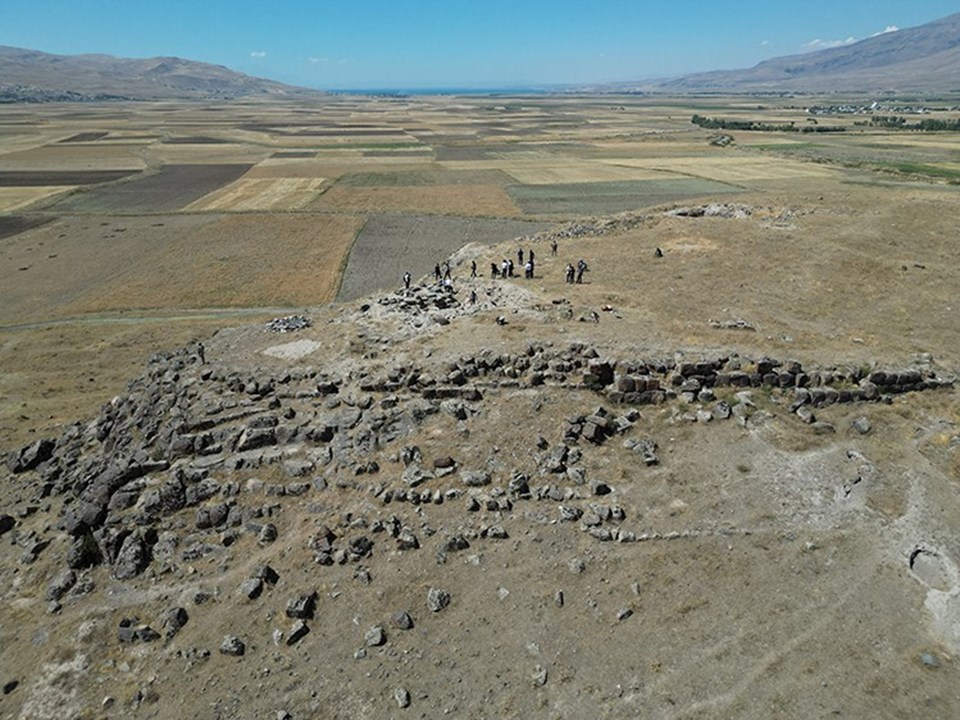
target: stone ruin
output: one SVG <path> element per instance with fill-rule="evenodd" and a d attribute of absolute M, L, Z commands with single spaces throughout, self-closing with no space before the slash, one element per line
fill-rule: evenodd
<path fill-rule="evenodd" d="M 893 395 L 951 387 L 952 379 L 938 377 L 932 369 L 807 368 L 796 361 L 732 356 L 705 360 L 608 359 L 583 342 L 560 347 L 532 342 L 520 353 L 485 351 L 450 362 L 427 365 L 401 363 L 374 373 L 361 366 L 343 376 L 305 368 L 243 372 L 215 365 L 201 365 L 188 349 L 156 355 L 143 375 L 131 382 L 127 392 L 105 404 L 93 422 L 71 424 L 57 439 L 42 439 L 8 456 L 7 467 L 14 476 L 24 476 L 30 496 L 21 512 L 36 513 L 53 496 L 61 497 L 63 510 L 57 526 L 70 540 L 65 559 L 70 573 L 105 562 L 118 580 L 136 577 L 149 566 L 201 558 L 251 532 L 264 544 L 278 536 L 271 518 L 281 498 L 313 494 L 333 485 L 347 492 L 366 491 L 383 504 L 465 502 L 467 512 L 504 512 L 525 499 L 562 503 L 559 520 L 580 522 L 584 530 L 603 540 L 635 540 L 635 534 L 621 528 L 622 510 L 594 502 L 586 509 L 576 502 L 609 493 L 604 480 L 587 478 L 581 459 L 614 435 L 646 465 L 657 464 L 655 440 L 630 436 L 642 405 L 678 403 L 676 421 L 707 422 L 732 418 L 746 425 L 753 388 L 781 394 L 802 421 L 814 423 L 813 409 L 837 403 L 890 402 Z M 404 444 L 431 415 L 442 413 L 461 423 L 479 411 L 490 391 L 543 387 L 594 392 L 600 404 L 592 412 L 569 416 L 552 441 L 536 438 L 537 470 L 496 477 L 482 467 L 464 467 L 450 457 L 425 466 L 418 450 Z M 329 531 L 315 549 L 318 563 L 360 561 L 374 549 L 369 536 Z M 370 532 L 385 532 L 401 548 L 417 548 L 421 542 L 410 529 L 387 518 L 377 520 Z M 275 465 L 288 480 L 270 485 L 240 485 L 233 474 Z M 69 573 L 53 582 L 49 595 L 55 601 L 73 587 L 89 588 Z M 48 538 L 17 537 L 29 563 L 51 542 Z M 167 520 L 184 509 L 193 509 L 192 529 L 184 534 Z M 381 463 L 388 457 L 405 465 L 399 478 L 382 478 Z M 503 528 L 482 523 L 476 537 L 500 537 Z M 242 493 L 262 492 L 274 502 L 242 503 Z M 0 518 L 5 533 L 14 528 L 15 520 Z"/>

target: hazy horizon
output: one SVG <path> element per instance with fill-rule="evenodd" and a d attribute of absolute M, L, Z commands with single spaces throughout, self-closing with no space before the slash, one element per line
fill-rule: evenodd
<path fill-rule="evenodd" d="M 956 0 L 922 0 L 909 4 L 887 0 L 837 3 L 812 0 L 799 5 L 744 0 L 732 11 L 724 7 L 682 0 L 671 3 L 601 0 L 590 5 L 566 0 L 530 0 L 478 2 L 425 0 L 404 3 L 376 1 L 350 5 L 326 1 L 291 0 L 270 5 L 245 0 L 192 3 L 174 0 L 145 12 L 142 6 L 101 0 L 79 3 L 62 0 L 5 0 L 0 43 L 58 54 L 101 53 L 124 57 L 176 56 L 225 66 L 248 74 L 312 88 L 338 91 L 519 90 L 642 80 L 712 70 L 750 67 L 766 59 L 846 44 L 878 34 L 927 23 L 957 11 Z"/>

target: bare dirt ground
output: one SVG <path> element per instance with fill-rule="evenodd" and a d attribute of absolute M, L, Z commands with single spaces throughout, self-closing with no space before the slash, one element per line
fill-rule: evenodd
<path fill-rule="evenodd" d="M 392 215 L 374 215 L 369 218 L 357 238 L 344 271 L 337 299 L 341 302 L 352 301 L 369 294 L 371 287 L 387 290 L 400 287 L 404 273 L 409 272 L 417 279 L 433 275 L 435 265 L 439 264 L 465 244 L 475 242 L 490 244 L 540 231 L 548 227 L 545 223 L 506 219 Z M 487 275 L 487 269 L 481 264 L 477 273 Z M 461 267 L 460 275 L 466 271 Z"/>
<path fill-rule="evenodd" d="M 757 133 L 721 151 L 688 122 L 691 113 L 757 115 L 757 101 L 650 101 L 633 97 L 492 103 L 487 99 L 335 100 L 313 111 L 334 123 L 366 116 L 376 128 L 418 126 L 417 137 L 456 138 L 456 172 L 501 172 L 552 180 L 558 154 L 569 153 L 579 182 L 618 166 L 740 185 L 737 195 L 679 199 L 608 220 L 574 216 L 548 234 L 495 244 L 494 218 L 383 216 L 354 211 L 61 216 L 41 204 L 19 209 L 8 224 L 22 230 L 0 240 L 0 449 L 11 451 L 79 424 L 78 460 L 54 454 L 66 486 L 46 490 L 45 471 L 4 472 L 0 512 L 13 520 L 0 545 L 0 717 L 290 718 L 513 717 L 704 718 L 959 717 L 960 632 L 960 403 L 954 386 L 813 408 L 813 424 L 793 410 L 794 395 L 769 386 L 715 389 L 716 398 L 741 409 L 729 421 L 705 416 L 716 401 L 678 392 L 661 404 L 640 405 L 631 426 L 599 443 L 567 440 L 579 457 L 560 475 L 545 469 L 575 422 L 602 407 L 618 418 L 630 410 L 580 382 L 585 367 L 535 383 L 526 364 L 552 352 L 545 374 L 596 355 L 617 362 L 618 378 L 639 361 L 663 365 L 723 358 L 749 369 L 765 356 L 848 378 L 876 370 L 929 372 L 948 380 L 960 373 L 960 323 L 956 322 L 958 185 L 770 154 L 780 138 Z M 212 114 L 195 108 L 89 110 L 76 117 L 53 110 L 42 135 L 17 135 L 15 150 L 114 127 L 148 136 L 160 117 L 183 137 L 220 136 L 229 124 L 246 157 L 320 146 L 329 136 L 286 136 L 270 128 L 307 126 L 297 109 L 251 104 Z M 52 601 L 49 586 L 65 569 L 72 542 L 62 521 L 92 495 L 73 495 L 103 468 L 96 462 L 149 468 L 111 495 L 108 528 L 145 534 L 147 565 L 127 580 L 111 559 L 77 572 L 76 585 Z M 425 259 L 415 278 L 452 252 L 454 306 L 401 310 L 396 294 L 368 293 L 375 282 L 396 286 L 416 247 Z M 311 177 L 305 167 L 337 165 L 334 180 L 390 164 L 357 155 L 265 160 L 249 177 Z M 133 617 L 164 634 L 163 613 L 184 607 L 189 622 L 170 640 L 119 642 L 119 622 Z M 150 493 L 178 479 L 194 491 L 212 480 L 214 494 L 166 513 L 148 509 Z M 316 537 L 326 526 L 337 550 L 363 535 L 374 542 L 364 558 L 318 565 Z M 307 635 L 291 645 L 287 601 L 312 590 L 319 594 Z M 492 280 L 488 266 L 520 250 L 536 252 L 536 277 Z M 168 457 L 168 437 L 216 432 L 227 446 Z M 238 436 L 276 427 L 275 444 L 249 452 L 236 470 Z M 265 320 L 294 312 L 310 315 L 312 327 L 286 335 L 267 331 Z M 251 599 L 240 588 L 265 563 L 280 575 Z M 417 445 L 430 476 L 412 482 L 400 455 Z M 401 416 L 399 435 L 361 436 L 393 412 Z M 464 126 L 518 130 L 511 147 Z M 655 440 L 659 463 L 647 466 L 629 444 Z M 450 605 L 434 613 L 426 604 L 430 587 L 450 592 Z M 137 421 L 112 435 L 107 420 L 143 407 Z M 584 284 L 564 283 L 564 267 L 585 259 Z M 219 653 L 225 634 L 247 643 L 242 657 Z M 481 358 L 499 368 L 481 376 L 456 373 Z M 489 486 L 465 485 L 460 470 L 489 472 Z M 180 154 L 230 151 L 220 145 L 173 145 Z M 417 159 L 417 171 L 440 177 L 452 166 Z M 233 519 L 204 526 L 218 504 L 235 508 Z M 534 495 L 526 500 L 508 488 L 519 471 Z M 390 619 L 398 610 L 410 613 L 413 629 L 400 629 Z M 153 417 L 166 424 L 141 454 Z M 181 354 L 147 365 L 152 353 L 175 347 Z M 418 550 L 397 541 L 401 526 L 417 537 Z M 387 503 L 384 489 L 419 495 Z M 451 476 L 435 470 L 449 455 L 457 467 Z M 794 118 L 790 108 L 772 108 L 768 117 Z M 956 149 L 956 136 L 938 134 L 936 142 Z M 207 365 L 197 363 L 197 340 L 205 343 Z M 28 121 L 44 109 L 14 111 Z"/>

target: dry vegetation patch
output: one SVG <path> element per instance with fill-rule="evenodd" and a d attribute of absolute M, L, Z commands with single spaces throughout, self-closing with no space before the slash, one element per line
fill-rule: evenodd
<path fill-rule="evenodd" d="M 301 209 L 311 203 L 323 190 L 327 181 L 324 177 L 310 178 L 248 178 L 244 177 L 184 207 L 184 212 L 205 211 L 280 211 Z"/>
<path fill-rule="evenodd" d="M 513 217 L 521 214 L 511 197 L 500 187 L 488 185 L 416 186 L 404 187 L 348 187 L 335 185 L 311 205 L 309 209 L 342 212 L 359 212 L 366 213 L 399 212 L 414 214 L 436 214 L 481 217 Z"/>
<path fill-rule="evenodd" d="M 62 192 L 66 192 L 72 189 L 72 186 L 34 186 L 32 187 L 0 187 L 0 212 L 8 212 L 26 207 L 34 203 L 54 196 Z"/>
<path fill-rule="evenodd" d="M 165 244 L 122 268 L 109 280 L 91 288 L 63 310 L 69 313 L 86 313 L 127 308 L 185 308 L 319 305 L 333 300 L 345 256 L 364 220 L 350 216 L 265 216 L 250 214 L 221 218 L 199 225 L 186 235 L 168 238 Z"/>
<path fill-rule="evenodd" d="M 526 214 L 554 216 L 587 215 L 602 215 L 634 210 L 666 203 L 713 195 L 724 195 L 741 192 L 741 188 L 728 184 L 704 179 L 680 177 L 664 179 L 539 185 L 512 185 L 507 187 L 507 192 Z"/>
<path fill-rule="evenodd" d="M 109 145 L 98 143 L 90 144 L 54 144 L 1 154 L 3 171 L 26 171 L 30 172 L 53 171 L 95 171 L 140 170 L 147 166 L 140 154 L 143 145 Z M 5 150 L 9 148 L 5 140 L 0 149 Z"/>
<path fill-rule="evenodd" d="M 229 320 L 228 316 L 213 317 L 160 314 L 155 317 L 120 313 L 114 317 L 20 329 L 0 329 L 0 447 L 6 449 L 22 446 L 41 437 L 55 436 L 67 424 L 93 415 L 104 402 L 124 391 L 130 379 L 140 373 L 153 352 L 181 347 L 197 340 L 206 340 Z M 242 316 L 244 321 L 267 320 L 266 315 Z"/>

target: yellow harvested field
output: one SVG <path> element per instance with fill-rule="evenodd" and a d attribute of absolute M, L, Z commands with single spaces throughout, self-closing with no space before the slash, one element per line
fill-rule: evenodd
<path fill-rule="evenodd" d="M 102 312 L 131 308 L 182 308 L 284 306 L 288 307 L 317 305 L 332 301 L 336 295 L 342 266 L 356 236 L 363 224 L 363 218 L 350 216 L 313 216 L 244 214 L 224 217 L 214 222 L 204 223 L 184 233 L 169 233 L 163 242 L 102 272 L 103 280 L 58 310 L 65 315 Z"/>
<path fill-rule="evenodd" d="M 70 190 L 74 186 L 49 186 L 45 187 L 0 187 L 0 212 L 7 212 L 19 209 L 62 192 Z"/>
<path fill-rule="evenodd" d="M 306 178 L 259 178 L 251 179 L 244 177 L 191 203 L 183 209 L 188 212 L 203 211 L 280 211 L 301 209 L 314 200 L 322 191 L 327 181 L 324 177 Z"/>
<path fill-rule="evenodd" d="M 345 174 L 360 172 L 376 172 L 380 170 L 391 172 L 413 172 L 429 170 L 434 166 L 429 163 L 414 163 L 411 158 L 393 158 L 377 157 L 344 162 L 339 158 L 303 159 L 271 158 L 258 164 L 244 175 L 245 179 L 276 178 L 319 178 L 336 179 Z"/>
<path fill-rule="evenodd" d="M 755 157 L 723 155 L 718 157 L 684 158 L 671 158 L 667 160 L 626 158 L 622 159 L 602 159 L 601 163 L 624 167 L 644 168 L 662 170 L 679 174 L 732 183 L 765 180 L 826 177 L 835 177 L 839 171 L 819 164 L 798 162 L 782 158 Z"/>
<path fill-rule="evenodd" d="M 521 183 L 539 185 L 634 180 L 664 179 L 676 176 L 656 169 L 617 166 L 592 162 L 584 162 L 549 164 L 541 163 L 521 164 L 509 162 L 501 165 L 501 169 Z"/>
<path fill-rule="evenodd" d="M 276 150 L 257 146 L 221 143 L 223 144 L 152 144 L 147 151 L 150 158 L 155 160 L 162 164 L 215 164 L 258 163 L 266 158 Z"/>
<path fill-rule="evenodd" d="M 415 214 L 447 214 L 468 216 L 515 217 L 523 215 L 503 188 L 491 185 L 442 185 L 437 186 L 385 187 L 349 187 L 335 186 L 319 198 L 309 209 L 348 212 L 401 212 Z"/>
<path fill-rule="evenodd" d="M 4 171 L 36 171 L 57 170 L 72 171 L 95 170 L 140 170 L 147 166 L 140 154 L 143 145 L 110 145 L 106 146 L 62 144 L 39 147 L 0 155 L 0 163 Z"/>

